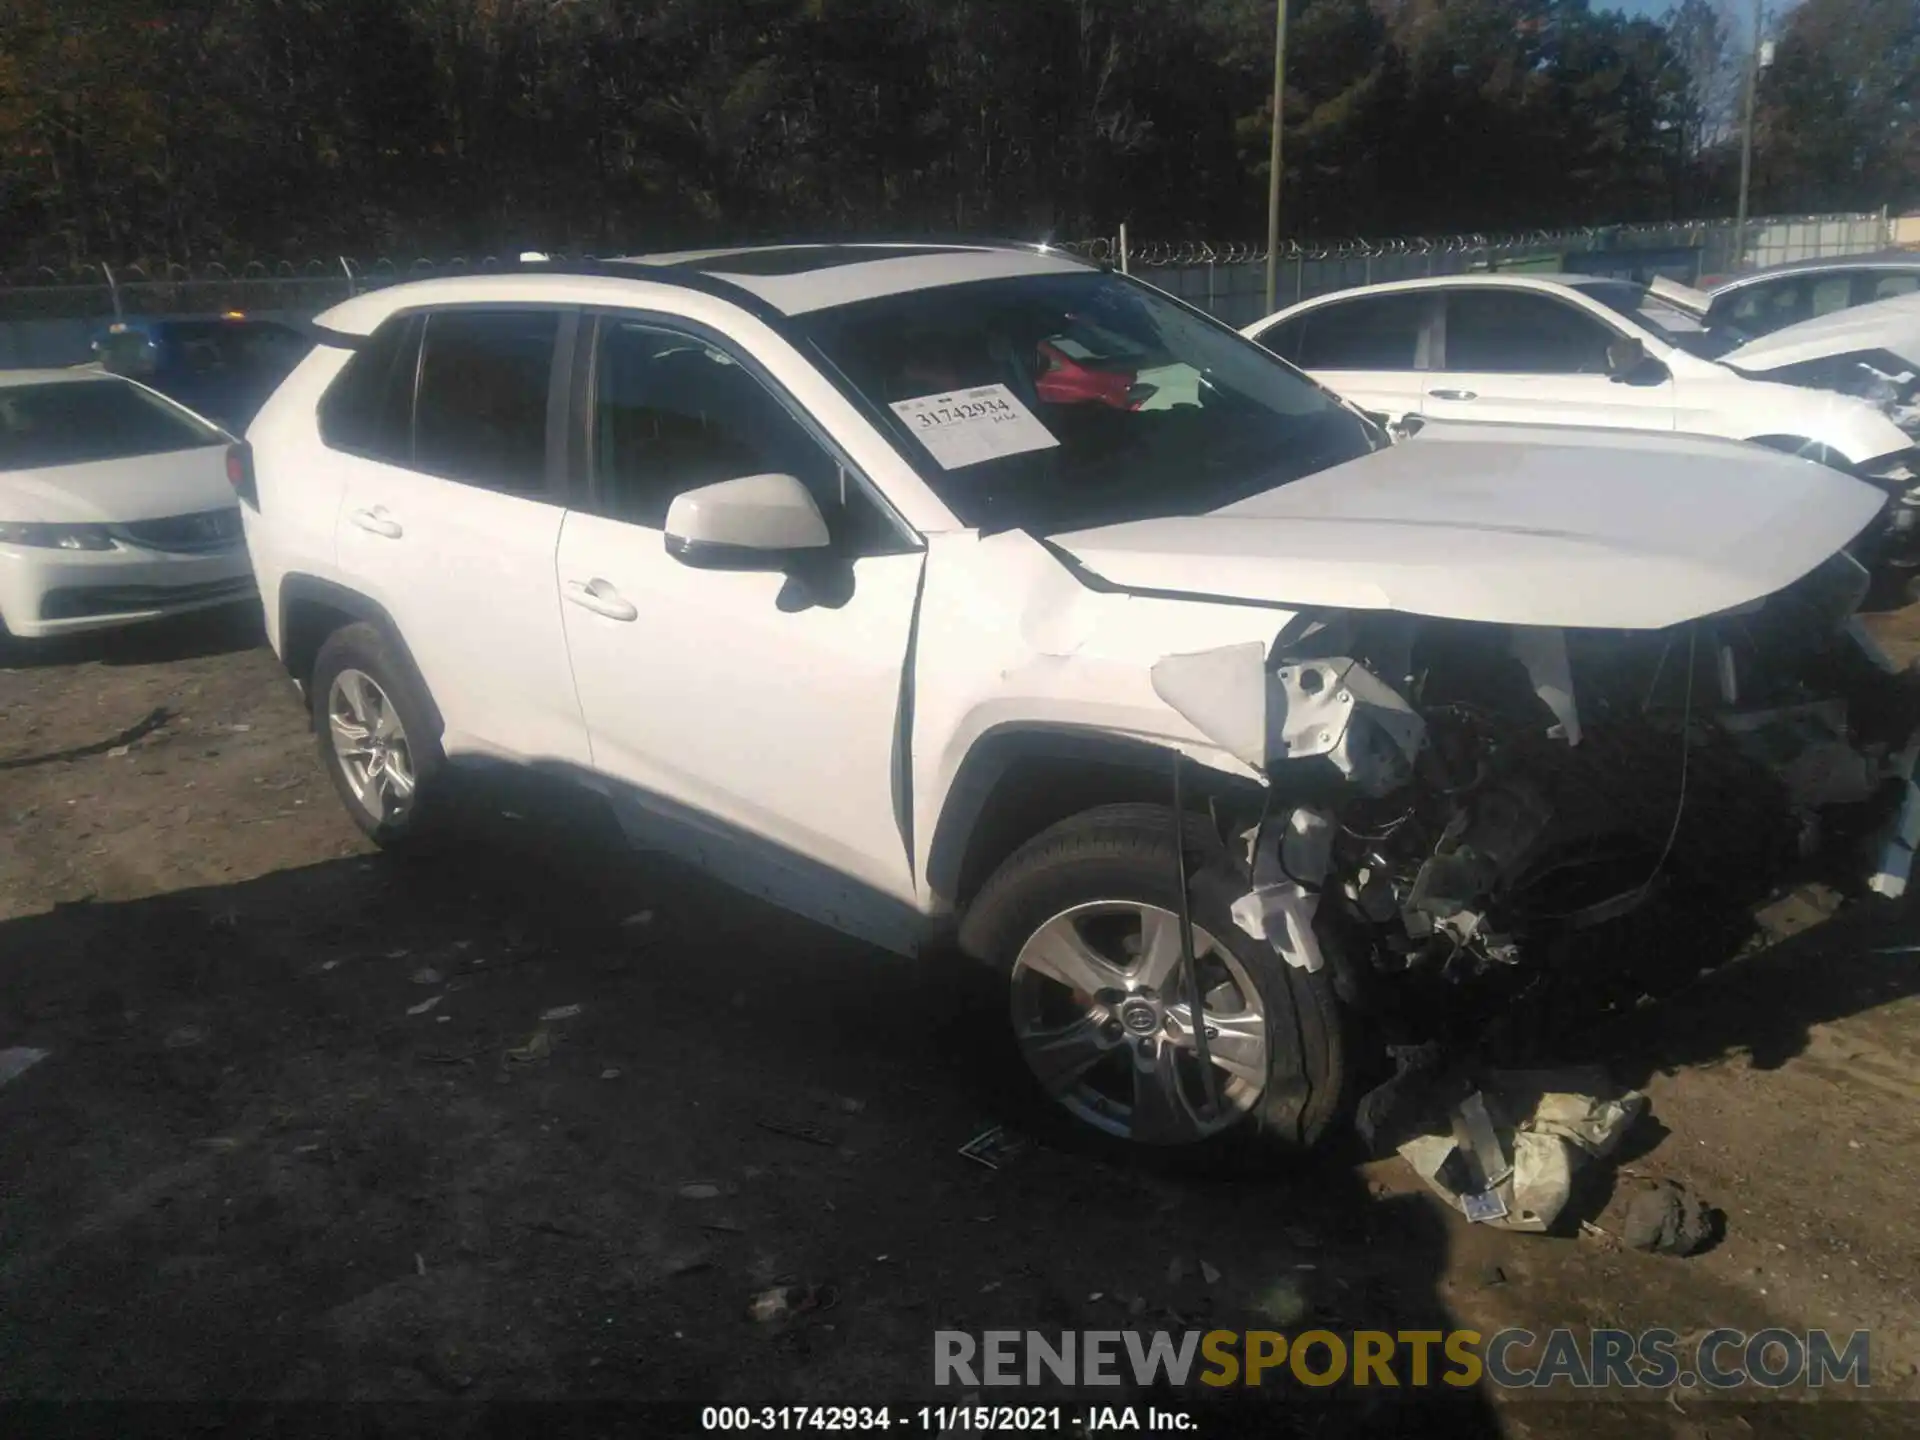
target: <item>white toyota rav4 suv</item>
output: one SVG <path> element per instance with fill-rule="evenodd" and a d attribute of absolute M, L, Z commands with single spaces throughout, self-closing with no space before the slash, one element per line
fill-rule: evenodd
<path fill-rule="evenodd" d="M 1497 1036 L 1502 1022 L 1661 988 L 1727 950 L 1744 911 L 1806 861 L 1893 893 L 1904 885 L 1916 818 L 1909 692 L 1852 622 L 1862 571 L 1842 550 L 1881 510 L 1880 493 L 1823 465 L 1714 440 L 1622 432 L 1455 427 L 1404 444 L 1252 342 L 1147 285 L 1039 248 L 839 245 L 708 252 L 402 285 L 357 297 L 320 317 L 322 342 L 257 416 L 236 470 L 272 642 L 311 704 L 321 757 L 360 826 L 384 844 L 423 838 L 462 757 L 483 756 L 574 779 L 607 797 L 632 835 L 839 929 L 911 956 L 948 938 L 1005 974 L 1013 1033 L 1044 1090 L 1092 1133 L 1204 1157 L 1258 1139 L 1296 1148 L 1325 1134 L 1393 1045 Z"/>

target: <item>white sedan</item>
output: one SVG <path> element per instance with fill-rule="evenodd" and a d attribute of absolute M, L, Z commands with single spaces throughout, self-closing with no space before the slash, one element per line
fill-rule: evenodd
<path fill-rule="evenodd" d="M 1688 432 L 1751 441 L 1811 456 L 1901 492 L 1919 482 L 1914 453 L 1920 423 L 1896 397 L 1841 394 L 1825 374 L 1807 373 L 1808 363 L 1861 348 L 1857 338 L 1836 336 L 1788 350 L 1799 326 L 1748 346 L 1744 336 L 1713 332 L 1681 302 L 1633 282 L 1589 276 L 1497 273 L 1400 282 L 1316 297 L 1249 326 L 1243 333 L 1366 409 L 1394 416 Z"/>
<path fill-rule="evenodd" d="M 0 633 L 30 639 L 117 626 L 246 599 L 255 593 L 227 457 L 233 437 L 139 383 L 91 369 L 0 371 Z"/>

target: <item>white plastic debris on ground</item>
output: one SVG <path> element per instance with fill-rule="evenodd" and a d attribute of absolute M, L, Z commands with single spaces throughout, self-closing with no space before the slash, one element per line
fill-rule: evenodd
<path fill-rule="evenodd" d="M 1551 1228 L 1570 1198 L 1576 1172 L 1589 1160 L 1610 1157 L 1622 1137 L 1647 1109 L 1647 1097 L 1633 1090 L 1605 1097 L 1611 1088 L 1592 1072 L 1514 1072 L 1491 1073 L 1483 1086 L 1450 1111 L 1451 1133 L 1418 1135 L 1399 1146 L 1399 1153 L 1430 1187 L 1471 1220 L 1510 1230 L 1538 1233 Z"/>

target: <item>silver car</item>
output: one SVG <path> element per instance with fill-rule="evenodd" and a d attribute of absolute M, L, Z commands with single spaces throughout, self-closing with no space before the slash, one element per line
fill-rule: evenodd
<path fill-rule="evenodd" d="M 1732 329 L 1752 339 L 1833 312 L 1920 291 L 1920 251 L 1907 250 L 1797 261 L 1737 276 L 1710 289 L 1709 329 Z"/>

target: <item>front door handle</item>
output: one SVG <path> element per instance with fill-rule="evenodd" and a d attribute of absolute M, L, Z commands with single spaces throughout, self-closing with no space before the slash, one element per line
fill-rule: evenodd
<path fill-rule="evenodd" d="M 596 578 L 589 583 L 567 582 L 563 591 L 565 599 L 604 617 L 621 622 L 633 622 L 637 617 L 637 609 L 633 604 L 622 597 L 616 589 L 603 579 Z"/>
<path fill-rule="evenodd" d="M 1432 398 L 1449 401 L 1471 401 L 1477 398 L 1477 393 L 1470 390 L 1452 389 L 1433 389 L 1426 393 Z"/>
<path fill-rule="evenodd" d="M 387 515 L 383 507 L 376 506 L 372 509 L 364 509 L 353 511 L 349 517 L 355 526 L 375 535 L 390 539 L 400 538 L 404 532 L 402 526 Z"/>

